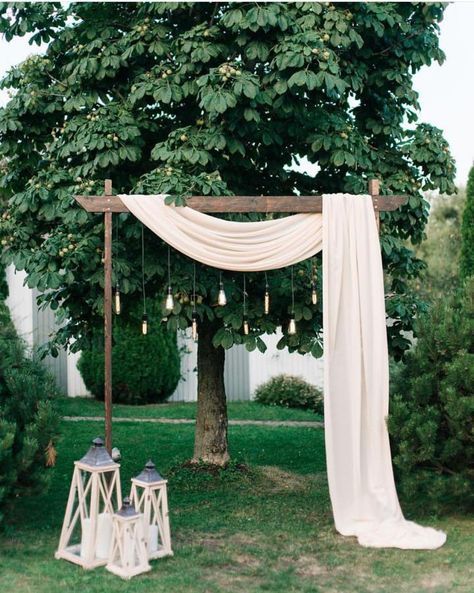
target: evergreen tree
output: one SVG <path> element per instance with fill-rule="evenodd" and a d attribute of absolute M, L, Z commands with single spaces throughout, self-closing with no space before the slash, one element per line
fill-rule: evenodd
<path fill-rule="evenodd" d="M 31 359 L 26 355 L 25 346 L 18 336 L 11 321 L 8 309 L 3 301 L 6 294 L 4 278 L 4 270 L 0 268 L 0 284 L 4 288 L 0 297 L 0 524 L 4 518 L 5 510 L 13 505 L 18 496 L 37 493 L 47 486 L 49 476 L 45 470 L 47 465 L 55 465 L 55 443 L 58 435 L 59 419 L 53 408 L 52 398 L 56 392 L 53 379 L 38 360 Z"/>
<path fill-rule="evenodd" d="M 474 407 L 474 279 L 468 279 L 464 286 L 436 303 L 418 323 L 418 340 L 406 357 L 406 363 L 395 376 L 389 426 L 393 444 L 394 462 L 402 492 L 414 500 L 423 501 L 424 508 L 430 508 L 430 501 L 436 509 L 450 504 L 465 509 L 474 510 L 474 448 L 473 429 Z"/>
<path fill-rule="evenodd" d="M 466 191 L 466 201 L 462 219 L 461 240 L 461 247 L 460 270 L 461 277 L 465 278 L 474 276 L 474 166 L 470 169 Z"/>

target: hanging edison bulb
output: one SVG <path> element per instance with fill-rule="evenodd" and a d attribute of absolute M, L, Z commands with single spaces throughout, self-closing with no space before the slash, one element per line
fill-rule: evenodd
<path fill-rule="evenodd" d="M 142 333 L 143 335 L 147 335 L 148 331 L 148 316 L 145 312 L 142 316 L 142 326 L 141 324 L 142 329 Z"/>
<path fill-rule="evenodd" d="M 269 314 L 270 308 L 270 295 L 267 287 L 265 291 L 264 298 L 264 314 L 267 315 Z"/>
<path fill-rule="evenodd" d="M 145 259 L 144 236 L 144 227 L 142 224 L 141 235 L 141 253 L 142 283 L 142 289 L 143 307 L 143 311 L 141 327 L 142 333 L 143 335 L 147 335 L 148 331 L 148 316 L 146 312 L 146 302 L 145 279 Z"/>
<path fill-rule="evenodd" d="M 171 253 L 169 245 L 168 248 L 168 262 L 167 260 L 168 268 L 168 290 L 165 302 L 165 309 L 169 312 L 173 310 L 174 306 L 174 300 L 172 292 L 171 283 Z"/>
<path fill-rule="evenodd" d="M 222 281 L 221 280 L 219 284 L 218 301 L 218 305 L 221 306 L 225 306 L 227 303 L 226 292 L 225 294 L 224 286 Z"/>
<path fill-rule="evenodd" d="M 120 292 L 119 285 L 117 284 L 114 291 L 114 297 L 115 313 L 120 316 L 121 310 L 121 297 Z"/>
<path fill-rule="evenodd" d="M 311 301 L 313 305 L 316 305 L 318 301 L 317 294 L 316 285 L 313 281 L 312 285 L 311 300 Z"/>
<path fill-rule="evenodd" d="M 243 318 L 243 327 L 244 333 L 245 335 L 249 335 L 249 324 L 248 320 L 247 315 L 244 315 Z"/>
<path fill-rule="evenodd" d="M 294 315 L 292 314 L 290 317 L 290 318 L 288 326 L 288 335 L 295 335 L 296 333 L 296 324 Z"/>
<path fill-rule="evenodd" d="M 197 342 L 198 338 L 198 325 L 197 323 L 198 317 L 196 312 L 192 312 L 192 338 L 194 342 Z"/>
<path fill-rule="evenodd" d="M 294 276 L 294 270 L 292 265 L 291 270 L 291 311 L 290 318 L 288 326 L 288 335 L 296 335 L 296 327 L 294 309 L 295 311 L 295 299 Z"/>
<path fill-rule="evenodd" d="M 171 286 L 168 286 L 168 291 L 165 302 L 165 309 L 168 311 L 172 311 L 174 307 L 174 300 Z"/>
<path fill-rule="evenodd" d="M 267 278 L 267 274 L 265 271 L 265 283 L 264 304 L 264 314 L 268 316 L 270 309 L 270 299 L 269 286 Z"/>
<path fill-rule="evenodd" d="M 312 278 L 311 289 L 312 287 L 311 294 L 311 301 L 313 305 L 316 305 L 318 301 L 316 285 L 316 280 L 317 274 L 316 265 L 313 259 L 312 268 Z"/>

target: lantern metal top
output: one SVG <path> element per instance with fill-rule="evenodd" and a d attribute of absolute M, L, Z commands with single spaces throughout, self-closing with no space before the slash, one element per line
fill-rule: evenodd
<path fill-rule="evenodd" d="M 138 516 L 139 514 L 136 510 L 129 497 L 124 497 L 123 502 L 121 509 L 117 511 L 116 515 L 127 518 Z"/>
<path fill-rule="evenodd" d="M 92 440 L 92 445 L 84 457 L 80 458 L 80 463 L 88 465 L 92 467 L 111 466 L 117 465 L 113 460 L 104 446 L 104 441 L 99 437 Z"/>
<path fill-rule="evenodd" d="M 132 479 L 142 482 L 150 484 L 150 483 L 161 482 L 165 480 L 158 472 L 155 465 L 151 459 L 147 461 L 147 462 L 144 468 L 141 473 Z"/>

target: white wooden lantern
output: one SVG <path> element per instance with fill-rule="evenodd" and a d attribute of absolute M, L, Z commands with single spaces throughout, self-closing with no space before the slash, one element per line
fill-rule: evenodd
<path fill-rule="evenodd" d="M 143 514 L 145 539 L 149 560 L 173 555 L 171 546 L 167 492 L 167 481 L 156 470 L 155 464 L 149 460 L 140 474 L 132 479 L 131 493 L 130 497 L 137 510 Z"/>
<path fill-rule="evenodd" d="M 144 536 L 143 529 L 143 515 L 137 512 L 131 503 L 129 498 L 125 498 L 122 507 L 113 517 L 113 536 L 111 549 L 106 569 L 111 572 L 125 579 L 129 579 L 137 575 L 150 570 Z"/>
<path fill-rule="evenodd" d="M 92 446 L 83 458 L 74 462 L 75 466 L 61 534 L 58 548 L 54 556 L 59 559 L 65 559 L 80 565 L 86 569 L 90 569 L 107 564 L 112 537 L 112 519 L 114 510 L 122 505 L 119 465 L 113 461 L 105 448 L 103 439 L 97 438 L 92 441 Z"/>

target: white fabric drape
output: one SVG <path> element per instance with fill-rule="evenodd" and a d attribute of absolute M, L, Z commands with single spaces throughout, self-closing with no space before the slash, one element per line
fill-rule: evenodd
<path fill-rule="evenodd" d="M 290 224 L 288 218 L 257 222 L 231 222 L 207 215 L 187 207 L 169 207 L 164 202 L 164 197 L 136 196 L 120 196 L 123 202 L 131 212 L 155 233 L 173 247 L 191 258 L 217 268 L 238 271 L 262 271 L 284 267 L 310 257 L 322 249 L 322 214 L 311 215 L 301 214 L 292 216 Z"/>
<path fill-rule="evenodd" d="M 323 314 L 325 370 L 325 432 L 328 481 L 336 528 L 341 534 L 357 536 L 360 544 L 373 547 L 395 547 L 407 549 L 434 549 L 444 544 L 446 537 L 443 532 L 423 527 L 404 519 L 399 505 L 394 482 L 386 420 L 388 412 L 388 358 L 385 320 L 383 274 L 377 228 L 370 196 L 334 195 L 323 196 L 323 214 L 298 214 L 275 220 L 259 222 L 228 222 L 190 209 L 164 205 L 164 196 L 121 196 L 122 201 L 133 214 L 155 233 L 175 248 L 200 262 L 219 268 L 237 271 L 262 271 L 287 266 L 312 256 L 323 247 Z"/>

